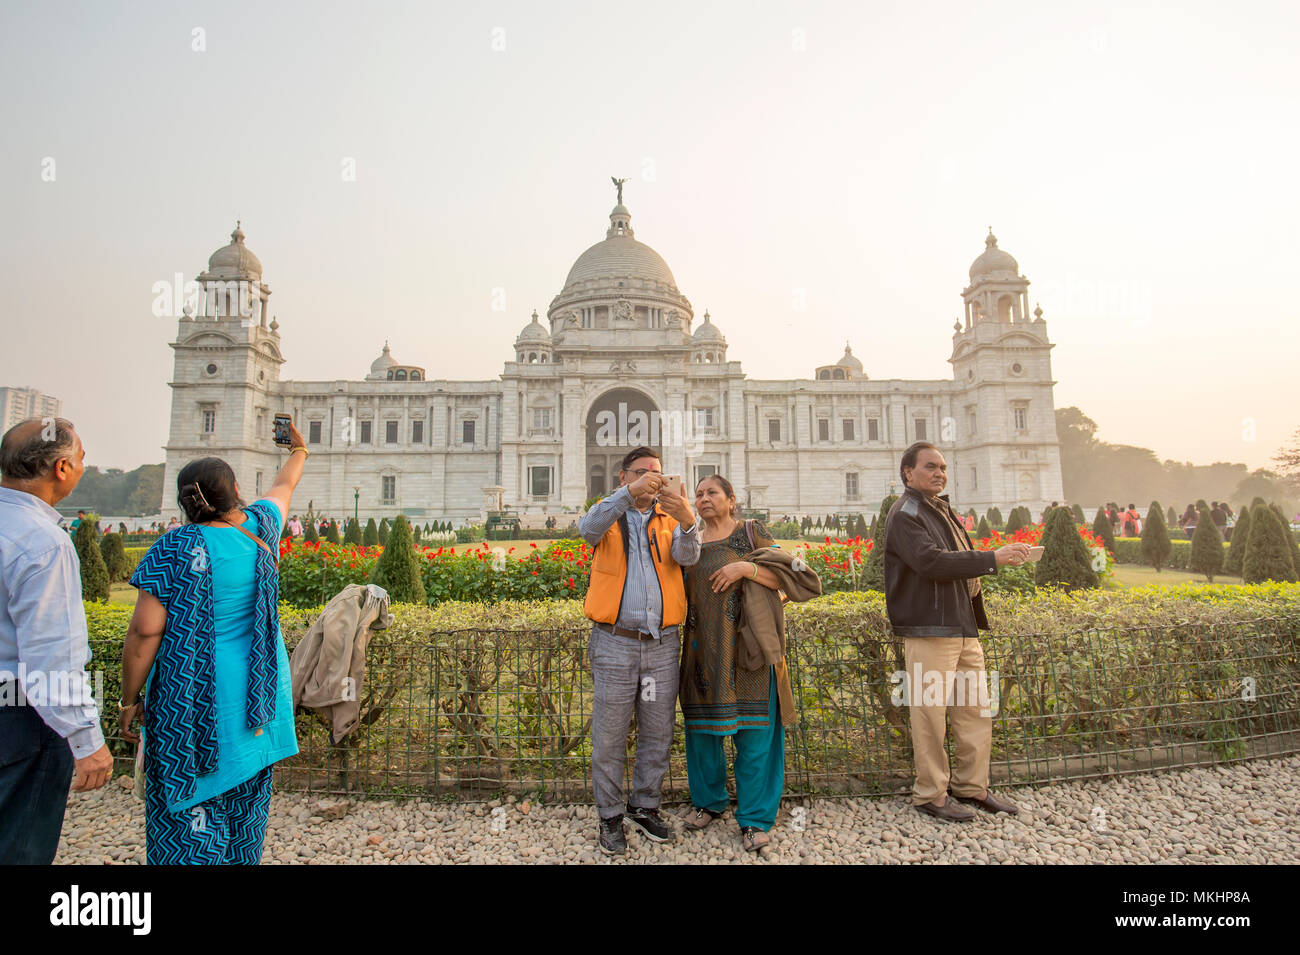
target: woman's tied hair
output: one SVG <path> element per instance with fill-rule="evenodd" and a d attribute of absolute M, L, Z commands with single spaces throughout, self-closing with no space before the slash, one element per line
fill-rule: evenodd
<path fill-rule="evenodd" d="M 243 506 L 235 487 L 235 477 L 233 471 L 227 463 L 219 458 L 209 457 L 190 462 L 178 474 L 178 503 L 190 523 L 205 522 Z"/>
<path fill-rule="evenodd" d="M 739 507 L 734 490 L 733 486 L 730 481 L 720 474 L 716 473 L 703 477 L 697 484 L 697 493 L 701 485 L 708 481 L 715 481 L 723 492 L 730 502 L 730 516 L 734 518 L 739 512 Z"/>

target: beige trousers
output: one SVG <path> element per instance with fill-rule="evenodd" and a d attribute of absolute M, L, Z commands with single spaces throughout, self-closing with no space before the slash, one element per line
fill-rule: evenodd
<path fill-rule="evenodd" d="M 992 725 L 982 646 L 977 638 L 932 637 L 909 637 L 904 640 L 915 772 L 913 799 L 915 806 L 945 800 L 950 778 L 945 741 L 949 720 L 952 728 L 955 762 L 950 785 L 955 796 L 981 797 L 988 788 Z"/>

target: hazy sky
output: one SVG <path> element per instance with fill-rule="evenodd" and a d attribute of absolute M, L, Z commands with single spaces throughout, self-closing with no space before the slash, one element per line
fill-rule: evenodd
<path fill-rule="evenodd" d="M 1294 4 L 790 3 L 225 3 L 6 3 L 0 13 L 0 181 L 3 187 L 0 275 L 6 288 L 0 384 L 31 385 L 58 396 L 86 439 L 89 464 L 126 467 L 164 459 L 176 321 L 151 314 L 153 283 L 200 272 L 239 219 L 273 293 L 289 379 L 362 378 L 388 337 L 395 357 L 449 379 L 496 379 L 533 307 L 544 315 L 577 255 L 604 236 L 615 195 L 608 177 L 622 176 L 636 236 L 663 255 L 700 318 L 707 307 L 750 378 L 804 378 L 841 355 L 847 338 L 871 378 L 950 378 L 951 326 L 988 225 L 1018 261 L 1049 324 L 1057 406 L 1078 405 L 1099 424 L 1101 439 L 1151 447 L 1163 458 L 1263 466 L 1300 424 L 1296 395 L 1300 200 L 1297 179 L 1300 14 Z M 493 311 L 494 289 L 505 289 L 505 311 Z M 355 160 L 356 181 L 342 177 L 346 157 Z"/>

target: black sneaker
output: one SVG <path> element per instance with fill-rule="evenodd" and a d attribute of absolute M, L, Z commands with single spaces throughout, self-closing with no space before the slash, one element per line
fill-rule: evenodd
<path fill-rule="evenodd" d="M 629 805 L 626 815 L 627 820 L 640 830 L 651 841 L 660 843 L 673 841 L 673 832 L 657 809 L 635 807 Z"/>
<path fill-rule="evenodd" d="M 601 817 L 599 827 L 599 844 L 602 851 L 608 855 L 623 854 L 627 848 L 627 844 L 623 826 L 623 814 L 606 819 Z"/>

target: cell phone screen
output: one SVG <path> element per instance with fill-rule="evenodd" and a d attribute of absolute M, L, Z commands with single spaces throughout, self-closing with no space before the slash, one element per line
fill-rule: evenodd
<path fill-rule="evenodd" d="M 273 439 L 275 444 L 287 447 L 290 443 L 290 429 L 292 418 L 287 415 L 275 415 L 273 423 Z"/>

